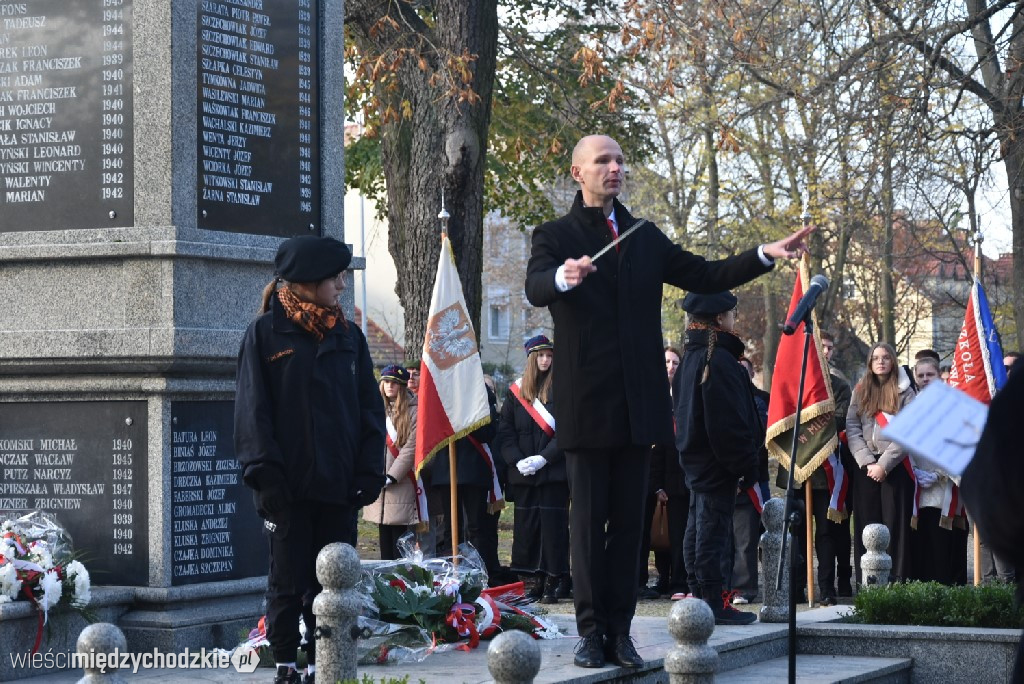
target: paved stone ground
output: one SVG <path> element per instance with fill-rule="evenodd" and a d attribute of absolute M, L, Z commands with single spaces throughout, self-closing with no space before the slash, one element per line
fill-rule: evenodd
<path fill-rule="evenodd" d="M 438 684 L 480 683 L 492 681 L 486 666 L 486 646 L 470 652 L 449 651 L 432 655 L 420 663 L 404 665 L 370 666 L 358 668 L 360 677 L 367 675 L 377 682 L 408 676 L 411 683 Z M 573 665 L 573 650 L 577 642 L 574 622 L 570 614 L 551 615 L 568 636 L 564 638 L 537 642 L 542 648 L 542 670 L 535 681 L 540 684 L 604 678 L 614 670 L 615 666 L 586 671 Z M 181 682 L 206 682 L 218 684 L 241 684 L 270 683 L 274 677 L 272 669 L 260 669 L 251 674 L 241 674 L 232 670 L 165 670 L 141 671 L 137 674 L 127 673 L 126 680 L 159 684 L 173 684 Z M 662 659 L 673 644 L 663 616 L 635 618 L 632 631 L 640 655 L 648 660 Z M 756 623 L 748 626 L 717 627 L 710 641 L 711 645 L 718 647 L 734 641 L 745 641 L 753 637 L 784 632 L 787 628 L 785 624 Z M 82 676 L 81 672 L 67 672 L 17 680 L 32 684 L 73 684 Z M 838 608 L 823 608 L 798 614 L 798 623 L 834 620 L 839 614 Z M 659 609 L 668 601 L 649 601 Z"/>

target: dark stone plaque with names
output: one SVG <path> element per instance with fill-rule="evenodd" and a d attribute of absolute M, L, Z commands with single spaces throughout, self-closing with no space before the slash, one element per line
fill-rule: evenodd
<path fill-rule="evenodd" d="M 0 232 L 129 226 L 134 224 L 132 0 L 25 0 L 0 2 Z"/>
<path fill-rule="evenodd" d="M 233 446 L 233 401 L 187 402 L 172 402 L 172 457 L 171 462 L 172 586 L 266 575 L 268 570 L 268 545 L 263 533 L 263 522 L 256 514 L 251 491 L 243 484 L 240 464 L 235 460 Z"/>
<path fill-rule="evenodd" d="M 284 236 L 320 233 L 320 217 L 317 0 L 199 0 L 197 50 L 197 226 L 206 229 Z"/>
<path fill-rule="evenodd" d="M 0 518 L 12 517 L 19 511 L 38 509 L 53 513 L 70 534 L 75 549 L 88 570 L 93 584 L 147 586 L 149 579 L 146 401 L 100 401 L 96 402 L 0 403 Z"/>

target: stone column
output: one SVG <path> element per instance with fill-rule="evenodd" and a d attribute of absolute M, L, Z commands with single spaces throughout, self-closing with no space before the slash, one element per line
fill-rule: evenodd
<path fill-rule="evenodd" d="M 719 665 L 718 652 L 707 643 L 715 627 L 714 615 L 707 603 L 700 599 L 688 598 L 675 603 L 671 609 L 667 627 L 676 644 L 667 654 L 664 661 L 664 670 L 669 673 L 670 684 L 711 684 L 714 680 L 714 675 Z"/>
<path fill-rule="evenodd" d="M 510 630 L 499 635 L 488 645 L 487 656 L 488 669 L 497 684 L 532 684 L 541 667 L 541 653 L 538 645 L 533 637 L 519 630 Z"/>
<path fill-rule="evenodd" d="M 355 587 L 360 578 L 361 569 L 358 554 L 352 546 L 344 543 L 332 543 L 320 550 L 316 562 L 316 575 L 323 588 L 322 592 L 315 597 L 312 608 L 317 620 L 317 626 L 314 634 L 316 654 L 316 675 L 318 680 L 329 682 L 355 680 L 357 663 L 356 642 L 357 635 L 356 620 L 361 611 L 362 600 Z"/>
<path fill-rule="evenodd" d="M 890 533 L 886 525 L 877 523 L 865 526 L 863 533 L 863 541 L 866 551 L 861 558 L 861 570 L 864 587 L 888 585 L 893 561 L 887 552 L 890 540 Z"/>
<path fill-rule="evenodd" d="M 766 501 L 762 513 L 761 519 L 766 531 L 761 536 L 759 544 L 759 556 L 764 582 L 764 601 L 759 613 L 760 622 L 788 622 L 789 608 L 790 574 L 788 561 L 782 565 L 782 579 L 781 588 L 777 581 L 780 568 L 779 561 L 782 551 L 782 544 L 785 525 L 785 499 L 776 497 Z M 791 536 L 787 543 L 792 543 Z"/>

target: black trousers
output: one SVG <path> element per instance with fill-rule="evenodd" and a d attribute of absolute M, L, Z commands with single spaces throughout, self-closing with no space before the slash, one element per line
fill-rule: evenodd
<path fill-rule="evenodd" d="M 864 468 L 854 469 L 855 549 L 856 572 L 858 585 L 862 582 L 859 558 L 866 552 L 863 542 L 863 530 L 868 524 L 881 523 L 888 527 L 890 535 L 888 552 L 892 559 L 891 582 L 911 578 L 910 522 L 912 514 L 913 482 L 901 462 L 879 483 L 868 477 Z"/>
<path fill-rule="evenodd" d="M 535 486 L 513 485 L 515 500 L 513 539 L 510 568 L 513 572 L 525 574 L 540 573 L 550 576 L 560 576 L 569 572 L 569 491 L 567 482 L 552 482 Z"/>
<path fill-rule="evenodd" d="M 580 635 L 628 635 L 637 600 L 637 579 L 650 455 L 650 447 L 631 446 L 618 449 L 565 451 L 571 497 L 570 516 L 571 545 L 570 550 L 577 628 Z"/>
<path fill-rule="evenodd" d="M 939 582 L 948 585 L 966 585 L 967 575 L 967 553 L 968 533 L 966 529 L 955 526 L 949 531 L 939 525 L 942 510 L 934 507 L 920 508 L 917 529 L 910 532 L 911 549 L 913 556 L 912 566 L 914 571 L 914 579 Z"/>
<path fill-rule="evenodd" d="M 379 531 L 380 555 L 381 560 L 395 560 L 401 557 L 397 544 L 399 538 L 410 530 L 410 525 L 396 525 L 378 524 Z"/>
<path fill-rule="evenodd" d="M 718 601 L 725 581 L 722 570 L 722 564 L 729 547 L 736 496 L 734 490 L 727 493 L 716 494 L 691 491 L 689 512 L 684 545 L 685 561 L 689 573 L 688 583 L 692 591 L 699 588 L 701 597 L 710 603 Z"/>
<path fill-rule="evenodd" d="M 312 610 L 313 599 L 322 589 L 315 576 L 315 560 L 321 549 L 330 543 L 343 542 L 355 546 L 357 533 L 357 511 L 351 507 L 304 501 L 292 503 L 286 533 L 282 536 L 270 535 L 270 565 L 267 596 L 267 635 L 275 662 L 282 663 L 295 662 L 298 648 L 300 644 L 299 617 L 303 617 L 308 635 L 312 635 L 316 627 L 316 620 Z M 310 638 L 304 648 L 310 663 L 315 662 L 315 642 Z"/>
<path fill-rule="evenodd" d="M 818 584 L 821 597 L 835 597 L 837 588 L 836 580 L 849 584 L 852 575 L 850 518 L 839 523 L 829 520 L 827 514 L 829 503 L 829 494 L 827 490 L 813 489 L 812 507 L 815 524 L 814 542 L 818 565 Z"/>
<path fill-rule="evenodd" d="M 492 555 L 496 560 L 496 527 L 493 542 L 487 528 L 487 489 L 477 485 L 457 485 L 457 493 L 458 505 L 461 510 L 461 522 L 459 530 L 459 544 L 468 540 L 477 550 L 485 564 Z M 451 511 L 450 489 L 448 485 L 434 486 L 437 502 L 441 504 L 444 517 L 442 526 L 437 531 L 437 544 L 436 551 L 438 556 L 452 556 Z M 498 570 L 487 567 L 489 573 Z M 493 547 L 494 553 L 490 554 Z"/>
<path fill-rule="evenodd" d="M 667 506 L 668 531 L 672 547 L 667 551 L 654 551 L 655 566 L 659 575 L 657 584 L 658 590 L 662 593 L 690 593 L 683 546 L 689 510 L 690 492 L 684 488 L 681 495 L 669 495 Z M 644 587 L 648 582 L 648 554 L 641 550 L 639 586 Z M 645 512 L 645 540 L 650 538 L 652 512 L 648 516 Z"/>
<path fill-rule="evenodd" d="M 761 531 L 760 515 L 745 491 L 741 497 L 737 497 L 732 522 L 731 565 L 731 572 L 726 579 L 725 587 L 738 592 L 749 600 L 756 596 L 759 587 L 758 574 L 758 547 Z"/>

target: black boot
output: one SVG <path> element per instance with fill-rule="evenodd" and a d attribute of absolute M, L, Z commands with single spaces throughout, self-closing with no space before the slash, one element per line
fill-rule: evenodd
<path fill-rule="evenodd" d="M 573 595 L 571 575 L 567 573 L 560 576 L 555 594 L 558 599 L 573 599 Z"/>
<path fill-rule="evenodd" d="M 721 585 L 704 585 L 701 590 L 703 598 L 713 611 L 716 625 L 746 625 L 757 621 L 757 616 L 753 613 L 737 610 L 731 605 L 732 592 L 722 591 Z"/>
<path fill-rule="evenodd" d="M 301 674 L 297 671 L 287 666 L 282 665 L 277 667 L 276 676 L 274 682 L 276 684 L 301 684 Z"/>
<path fill-rule="evenodd" d="M 533 600 L 538 600 L 543 596 L 545 585 L 545 577 L 542 575 L 523 575 L 522 577 L 524 584 L 526 597 Z"/>
<path fill-rule="evenodd" d="M 557 591 L 558 583 L 558 578 L 555 576 L 549 576 L 545 579 L 543 594 L 540 602 L 546 604 L 554 604 L 558 603 Z"/>

